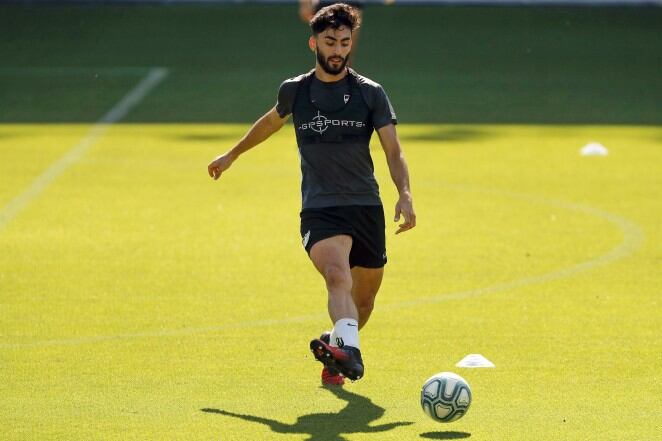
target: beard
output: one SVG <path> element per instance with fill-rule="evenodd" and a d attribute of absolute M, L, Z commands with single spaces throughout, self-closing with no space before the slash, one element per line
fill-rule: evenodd
<path fill-rule="evenodd" d="M 322 68 L 325 72 L 331 75 L 336 75 L 342 72 L 345 68 L 347 63 L 349 59 L 350 53 L 344 58 L 338 56 L 326 58 L 318 51 L 320 50 L 316 51 L 317 60 Z M 340 64 L 336 67 L 332 66 L 328 59 L 333 58 L 342 60 Z"/>

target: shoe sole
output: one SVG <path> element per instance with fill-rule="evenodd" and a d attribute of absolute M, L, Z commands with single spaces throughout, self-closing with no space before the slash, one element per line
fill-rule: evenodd
<path fill-rule="evenodd" d="M 334 356 L 333 352 L 329 349 L 329 345 L 320 340 L 316 339 L 310 342 L 310 349 L 316 359 L 326 366 L 332 368 L 340 369 L 340 365 L 337 360 Z"/>
<path fill-rule="evenodd" d="M 310 349 L 316 359 L 328 367 L 337 369 L 346 377 L 353 381 L 355 381 L 361 378 L 363 374 L 363 370 L 360 372 L 352 368 L 348 369 L 344 367 L 341 363 L 348 360 L 350 358 L 341 352 L 345 356 L 345 360 L 340 360 L 334 357 L 334 353 L 330 350 L 328 345 L 321 340 L 315 339 L 310 342 Z"/>

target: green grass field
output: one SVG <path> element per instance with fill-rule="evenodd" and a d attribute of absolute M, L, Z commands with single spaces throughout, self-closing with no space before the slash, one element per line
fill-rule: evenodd
<path fill-rule="evenodd" d="M 662 133 L 658 104 L 662 89 L 654 72 L 660 41 L 650 38 L 661 16 L 659 9 L 369 8 L 358 62 L 389 90 L 402 123 L 398 128 L 410 167 L 419 226 L 395 237 L 395 224 L 388 226 L 389 262 L 375 312 L 361 335 L 366 377 L 337 391 L 320 388 L 320 366 L 307 351 L 309 339 L 329 327 L 322 283 L 302 249 L 298 232 L 299 164 L 291 124 L 243 158 L 217 183 L 206 176 L 206 164 L 244 133 L 250 120 L 272 104 L 278 81 L 311 61 L 292 47 L 278 56 L 249 35 L 245 50 L 229 49 L 223 60 L 203 61 L 219 48 L 205 33 L 221 23 L 247 24 L 251 18 L 275 33 L 274 15 L 297 25 L 292 7 L 0 7 L 0 20 L 25 33 L 0 40 L 0 363 L 0 440 L 400 440 L 433 439 L 511 440 L 660 440 L 662 342 L 660 338 Z M 430 74 L 440 62 L 434 55 L 406 63 L 412 52 L 396 44 L 403 65 L 369 54 L 378 45 L 381 27 L 394 20 L 389 11 L 431 22 L 448 18 L 455 40 L 445 48 L 450 70 L 475 69 L 476 76 Z M 419 388 L 430 374 L 451 370 L 467 378 L 473 390 L 473 403 L 466 417 L 442 426 L 425 417 L 419 406 Z M 150 71 L 150 65 L 167 67 L 169 74 L 121 117 L 104 126 L 99 123 Z M 556 66 L 556 74 L 535 76 L 526 61 L 499 57 L 537 29 L 538 62 Z M 493 55 L 500 69 L 478 69 L 486 49 L 461 46 L 490 19 Z M 388 218 L 396 198 L 383 156 L 375 140 L 373 156 Z M 496 364 L 495 369 L 462 369 L 454 365 L 469 353 L 480 353 Z M 559 16 L 584 24 L 553 46 Z M 607 157 L 581 157 L 578 149 L 594 140 L 610 148 Z M 439 85 L 408 99 L 406 77 Z M 397 30 L 423 38 L 432 32 L 414 20 Z M 603 40 L 585 31 L 590 24 L 615 31 Z M 285 44 L 298 38 L 297 31 L 276 34 L 275 42 Z M 587 38 L 594 44 L 595 64 L 586 62 Z M 143 26 L 149 31 L 142 40 L 130 31 Z M 478 107 L 480 89 L 491 106 Z M 617 67 L 590 81 L 606 65 Z M 57 27 L 70 30 L 42 38 Z M 237 44 L 243 39 L 222 27 Z M 275 69 L 259 69 L 258 59 Z M 652 58 L 625 63 L 643 54 Z"/>

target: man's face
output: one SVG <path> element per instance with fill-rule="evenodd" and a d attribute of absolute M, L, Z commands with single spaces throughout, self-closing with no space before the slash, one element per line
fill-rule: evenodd
<path fill-rule="evenodd" d="M 311 48 L 316 51 L 317 59 L 320 65 L 325 72 L 332 75 L 336 75 L 342 72 L 348 61 L 352 44 L 352 34 L 350 29 L 342 25 L 339 29 L 328 28 L 316 36 L 318 37 L 311 37 Z"/>

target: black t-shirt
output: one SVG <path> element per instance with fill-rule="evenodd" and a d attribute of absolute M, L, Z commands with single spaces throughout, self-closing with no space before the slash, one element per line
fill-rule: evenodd
<path fill-rule="evenodd" d="M 287 80 L 280 85 L 276 110 L 282 118 L 294 112 L 295 131 L 301 160 L 303 208 L 355 205 L 380 205 L 379 191 L 369 150 L 369 142 L 373 129 L 379 129 L 389 124 L 396 124 L 397 120 L 389 99 L 381 86 L 349 69 L 348 75 L 338 82 L 325 83 L 315 77 L 313 71 Z"/>
<path fill-rule="evenodd" d="M 361 75 L 355 74 L 361 88 L 362 95 L 372 112 L 372 123 L 375 129 L 379 129 L 389 124 L 397 124 L 397 118 L 389 99 L 381 85 Z M 345 97 L 349 90 L 349 74 L 339 81 L 326 83 L 321 81 L 314 77 L 311 86 L 311 98 L 321 109 L 336 109 L 342 106 Z M 303 74 L 284 81 L 279 87 L 276 109 L 279 115 L 283 118 L 292 113 L 292 109 L 299 84 L 307 74 Z"/>

